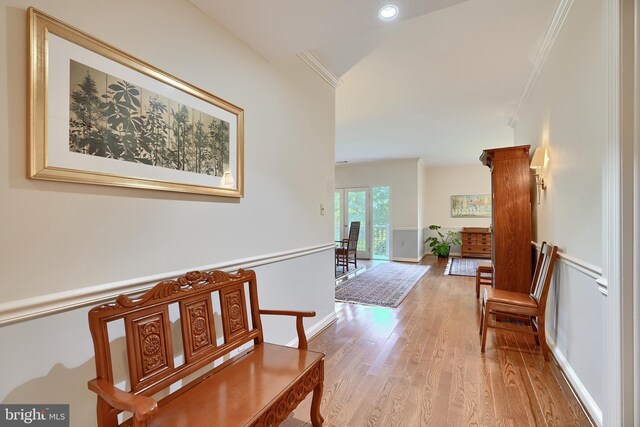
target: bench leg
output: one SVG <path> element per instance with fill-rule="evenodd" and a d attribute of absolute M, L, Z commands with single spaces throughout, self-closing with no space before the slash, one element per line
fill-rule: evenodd
<path fill-rule="evenodd" d="M 118 427 L 118 422 L 117 415 L 111 411 L 111 406 L 106 403 L 102 398 L 97 398 L 97 407 L 98 427 Z"/>
<path fill-rule="evenodd" d="M 324 421 L 324 420 L 320 413 L 320 406 L 322 397 L 323 387 L 323 382 L 319 382 L 316 386 L 313 391 L 312 401 L 310 414 L 312 425 L 314 427 L 321 427 Z"/>

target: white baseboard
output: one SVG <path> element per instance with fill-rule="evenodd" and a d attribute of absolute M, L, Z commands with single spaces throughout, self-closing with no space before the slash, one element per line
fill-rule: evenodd
<path fill-rule="evenodd" d="M 392 261 L 402 262 L 406 262 L 417 263 L 421 261 L 416 258 L 405 258 L 395 257 L 391 259 L 393 260 Z"/>
<path fill-rule="evenodd" d="M 549 349 L 550 349 L 568 381 L 572 389 L 579 399 L 591 418 L 597 425 L 599 427 L 603 427 L 603 416 L 601 408 L 597 404 L 576 373 L 571 366 L 569 362 L 561 351 L 557 346 L 554 340 L 550 338 L 549 332 L 547 330 L 547 342 Z"/>
<path fill-rule="evenodd" d="M 308 341 L 318 334 L 327 327 L 337 320 L 337 316 L 335 311 L 330 313 L 322 319 L 310 327 L 304 330 Z M 297 337 L 285 345 L 292 347 L 297 347 L 298 343 L 298 339 Z"/>

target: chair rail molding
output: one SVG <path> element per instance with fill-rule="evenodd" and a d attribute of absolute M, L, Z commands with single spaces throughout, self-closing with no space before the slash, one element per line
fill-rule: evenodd
<path fill-rule="evenodd" d="M 548 25 L 536 56 L 528 74 L 526 83 L 514 108 L 508 123 L 510 127 L 514 128 L 517 124 L 521 110 L 536 82 L 551 50 L 570 10 L 573 4 L 574 0 L 559 0 L 553 16 Z"/>
<path fill-rule="evenodd" d="M 96 304 L 113 299 L 121 294 L 135 294 L 148 290 L 158 282 L 180 276 L 194 270 L 205 271 L 213 270 L 234 271 L 242 268 L 246 269 L 289 260 L 296 258 L 334 249 L 335 243 L 327 243 L 318 245 L 241 259 L 233 260 L 154 275 L 92 286 L 75 290 L 59 292 L 0 304 L 0 326 L 26 321 L 31 319 L 55 314 Z"/>
<path fill-rule="evenodd" d="M 602 268 L 562 252 L 558 251 L 558 261 L 563 263 L 573 268 L 594 279 L 601 286 L 606 287 L 606 280 L 603 280 L 602 276 L 603 272 Z M 540 249 L 540 245 L 536 242 L 532 242 L 538 252 Z"/>
<path fill-rule="evenodd" d="M 607 280 L 603 277 L 600 278 L 595 280 L 598 285 L 598 290 L 601 294 L 605 296 L 605 297 L 608 296 L 608 284 Z"/>

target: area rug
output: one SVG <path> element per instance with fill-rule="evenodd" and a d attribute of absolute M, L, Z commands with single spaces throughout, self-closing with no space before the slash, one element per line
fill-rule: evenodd
<path fill-rule="evenodd" d="M 377 265 L 356 276 L 345 281 L 336 287 L 335 297 L 336 301 L 395 308 L 398 306 L 417 282 L 428 270 L 430 266 L 389 262 Z"/>
<path fill-rule="evenodd" d="M 479 262 L 491 262 L 487 259 L 459 258 L 450 258 L 445 269 L 444 275 L 449 275 L 468 276 L 475 277 L 477 268 Z"/>

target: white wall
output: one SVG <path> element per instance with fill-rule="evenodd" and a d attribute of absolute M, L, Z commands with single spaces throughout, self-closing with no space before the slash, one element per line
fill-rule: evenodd
<path fill-rule="evenodd" d="M 559 246 L 560 251 L 567 255 L 558 264 L 547 315 L 550 319 L 548 326 L 555 350 L 566 363 L 566 370 L 575 374 L 571 380 L 595 418 L 601 418 L 601 411 L 606 410 L 604 351 L 606 340 L 606 298 L 598 292 L 596 280 L 602 273 L 601 183 L 602 177 L 601 154 L 607 138 L 607 63 L 605 2 L 601 0 L 585 0 L 574 2 L 537 81 L 524 106 L 515 130 L 516 144 L 532 144 L 532 150 L 539 145 L 548 145 L 550 159 L 545 178 L 549 188 L 542 194 L 540 206 L 534 203 L 537 231 L 533 238 L 539 242 L 545 240 Z"/>
<path fill-rule="evenodd" d="M 109 287 L 117 281 L 144 282 L 148 276 L 248 258 L 332 243 L 332 215 L 320 216 L 320 203 L 331 207 L 334 184 L 334 90 L 297 58 L 269 64 L 185 0 L 97 1 L 0 0 L 0 10 L 0 146 L 0 317 L 16 305 L 25 304 L 28 311 L 31 297 L 47 301 L 97 286 Z M 245 109 L 245 198 L 237 201 L 199 196 L 54 182 L 26 180 L 26 7 L 30 4 L 133 55 Z M 91 345 L 86 318 L 86 307 L 43 318 L 0 327 L 0 338 L 4 351 L 0 352 L 0 400 L 4 402 L 71 403 L 73 426 L 94 425 L 94 399 L 86 390 L 86 381 L 94 376 Z M 279 261 L 257 268 L 262 306 L 316 310 L 319 316 L 306 326 L 333 315 L 333 278 L 330 250 Z M 294 329 L 277 320 L 265 320 L 268 337 L 284 344 L 295 337 Z"/>
<path fill-rule="evenodd" d="M 442 225 L 450 228 L 469 226 L 488 227 L 491 223 L 491 218 L 452 218 L 451 213 L 451 195 L 478 195 L 491 193 L 491 178 L 490 169 L 478 163 L 479 164 L 435 167 L 426 167 L 426 177 L 424 207 L 424 223 L 427 227 L 432 224 Z"/>
<path fill-rule="evenodd" d="M 425 169 L 424 212 L 425 238 L 436 234 L 428 229 L 431 224 L 441 225 L 444 231 L 460 231 L 464 227 L 487 227 L 491 225 L 491 218 L 452 218 L 451 213 L 451 195 L 478 195 L 491 193 L 491 175 L 489 169 L 478 162 L 477 164 L 465 165 L 456 165 L 436 167 L 432 166 Z M 454 245 L 451 249 L 451 254 L 460 254 L 461 247 Z M 425 251 L 429 253 L 429 248 L 425 245 Z"/>
<path fill-rule="evenodd" d="M 335 188 L 379 186 L 387 185 L 390 187 L 391 209 L 392 248 L 392 258 L 399 260 L 417 260 L 420 254 L 420 249 L 418 243 L 418 187 L 419 178 L 418 173 L 418 159 L 401 159 L 384 161 L 335 165 Z"/>
<path fill-rule="evenodd" d="M 335 188 L 374 186 L 389 186 L 391 195 L 391 213 L 393 226 L 400 228 L 417 227 L 418 221 L 417 192 L 418 172 L 418 159 L 402 159 L 385 161 L 349 164 L 339 164 L 335 166 Z"/>

